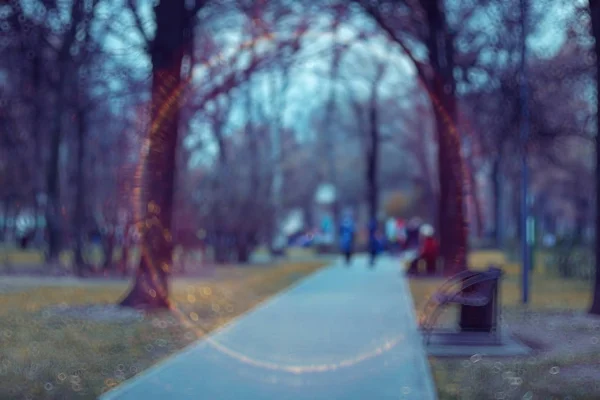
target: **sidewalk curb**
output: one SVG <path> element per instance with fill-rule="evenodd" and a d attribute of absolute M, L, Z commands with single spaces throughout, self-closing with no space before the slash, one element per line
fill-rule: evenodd
<path fill-rule="evenodd" d="M 180 350 L 174 353 L 131 378 L 125 381 L 120 385 L 99 396 L 97 400 L 107 400 L 118 399 L 128 391 L 133 385 L 137 384 L 139 380 L 154 375 L 178 358 L 183 356 L 194 350 L 197 346 L 232 327 L 236 323 L 243 318 L 255 312 L 260 308 L 267 307 L 276 302 L 279 298 L 317 276 L 327 271 L 331 268 L 335 268 L 336 264 L 330 264 L 318 270 L 295 282 L 286 288 L 264 299 L 248 310 L 231 319 L 223 325 L 213 330 L 206 335 L 196 340 Z"/>
<path fill-rule="evenodd" d="M 423 357 L 421 358 L 420 367 L 426 374 L 426 390 L 428 394 L 428 398 L 434 400 L 438 399 L 436 390 L 434 385 L 433 376 L 428 360 L 428 356 L 425 348 L 421 345 Z M 407 305 L 409 305 L 409 313 L 412 319 L 412 323 L 419 334 L 416 324 L 417 319 L 416 316 L 414 303 L 406 277 L 402 274 L 401 276 L 402 284 Z"/>

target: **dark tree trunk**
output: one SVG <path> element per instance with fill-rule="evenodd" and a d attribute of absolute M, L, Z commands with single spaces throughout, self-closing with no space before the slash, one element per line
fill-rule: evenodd
<path fill-rule="evenodd" d="M 141 243 L 142 256 L 136 272 L 133 286 L 120 304 L 124 306 L 149 309 L 170 308 L 168 280 L 172 266 L 172 252 L 173 248 L 171 226 L 176 164 L 176 151 L 178 140 L 180 97 L 182 90 L 181 68 L 187 42 L 191 39 L 191 18 L 183 0 L 161 0 L 154 8 L 156 27 L 155 37 L 150 46 L 152 66 L 151 123 L 147 134 L 148 150 L 143 161 L 142 189 L 138 204 L 138 217 L 145 220 Z"/>
<path fill-rule="evenodd" d="M 593 291 L 593 298 L 589 313 L 600 315 L 600 199 L 599 201 L 600 186 L 600 101 L 597 101 L 596 108 L 597 106 L 596 141 L 595 145 L 596 153 L 596 185 L 595 189 L 596 195 L 596 205 L 595 242 L 596 270 Z M 592 34 L 595 39 L 596 69 L 596 95 L 600 100 L 600 0 L 590 0 L 589 2 L 592 30 Z"/>
<path fill-rule="evenodd" d="M 224 192 L 226 189 L 224 184 L 228 179 L 228 172 L 227 168 L 228 164 L 228 154 L 226 144 L 226 140 L 223 134 L 224 110 L 220 105 L 219 101 L 215 101 L 215 107 L 214 118 L 212 126 L 213 133 L 218 144 L 218 161 L 216 175 L 211 183 L 211 189 L 214 197 L 211 206 L 211 215 L 209 221 L 211 228 L 211 235 L 213 238 L 212 244 L 214 261 L 218 264 L 225 263 L 227 258 L 227 249 L 224 240 L 224 235 L 222 231 L 223 217 L 223 211 L 226 207 L 223 206 Z"/>
<path fill-rule="evenodd" d="M 130 255 L 129 250 L 130 250 L 127 241 L 125 241 L 122 248 L 120 264 L 120 271 L 121 275 L 125 276 L 128 274 L 129 268 L 129 259 Z"/>
<path fill-rule="evenodd" d="M 440 253 L 444 260 L 444 274 L 452 275 L 467 268 L 466 262 L 467 244 L 467 227 L 464 211 L 464 194 L 463 187 L 464 181 L 463 164 L 460 139 L 457 129 L 457 107 L 455 93 L 455 82 L 453 74 L 454 64 L 453 55 L 454 49 L 453 39 L 448 29 L 441 0 L 422 1 L 427 17 L 427 24 L 429 31 L 426 43 L 433 74 L 427 83 L 435 115 L 438 150 L 439 200 L 439 221 Z"/>
<path fill-rule="evenodd" d="M 229 257 L 228 248 L 226 241 L 226 236 L 221 230 L 216 230 L 213 237 L 214 237 L 213 244 L 212 242 L 214 261 L 218 264 L 223 264 L 227 262 Z"/>
<path fill-rule="evenodd" d="M 86 130 L 85 111 L 80 107 L 77 111 L 77 120 L 78 124 L 77 131 L 78 138 L 76 160 L 76 190 L 74 223 L 75 243 L 74 255 L 75 261 L 75 273 L 82 276 L 85 263 L 83 255 L 83 251 L 85 242 L 85 192 L 86 188 L 84 175 L 85 143 Z"/>
<path fill-rule="evenodd" d="M 493 231 L 493 235 L 495 247 L 502 248 L 503 244 L 503 236 L 504 238 L 503 229 L 504 227 L 502 219 L 502 194 L 501 169 L 500 171 L 501 166 L 500 157 L 496 157 L 493 162 L 491 174 L 491 179 L 493 187 L 493 216 L 494 220 Z"/>
<path fill-rule="evenodd" d="M 251 171 L 249 176 L 251 189 L 261 197 L 263 192 L 270 185 L 262 185 L 261 176 L 261 157 L 258 134 L 261 133 L 255 128 L 253 115 L 256 115 L 257 105 L 253 100 L 252 95 L 252 81 L 249 80 L 245 98 L 246 116 L 246 133 L 248 142 L 249 162 Z M 244 256 L 244 252 L 249 252 L 247 238 L 252 233 L 256 230 L 257 225 L 265 224 L 266 215 L 257 215 L 258 205 L 256 196 L 248 196 L 240 211 L 236 225 L 236 231 L 233 236 L 236 241 L 237 260 L 241 263 L 247 262 L 249 258 Z M 253 59 L 256 56 L 254 47 L 250 52 Z M 256 32 L 252 36 L 257 37 Z M 260 222 L 256 219 L 262 219 Z"/>
<path fill-rule="evenodd" d="M 34 214 L 35 220 L 34 224 L 35 234 L 35 241 L 38 246 L 43 240 L 43 233 L 39 222 L 40 218 L 43 213 L 43 205 L 41 202 L 40 195 L 43 190 L 43 176 L 42 172 L 44 169 L 42 151 L 43 147 L 43 143 L 41 139 L 42 121 L 43 108 L 42 99 L 42 64 L 40 51 L 34 51 L 34 57 L 32 61 L 32 67 L 33 71 L 32 81 L 34 97 L 32 100 L 34 105 L 34 110 L 32 130 L 32 136 L 34 140 L 34 157 L 33 164 L 35 169 L 34 174 L 34 188 L 33 192 L 34 198 Z"/>
<path fill-rule="evenodd" d="M 50 149 L 50 158 L 46 176 L 47 193 L 46 216 L 48 242 L 47 261 L 52 264 L 58 261 L 61 243 L 61 236 L 60 197 L 59 160 L 62 137 L 62 119 L 65 108 L 64 93 L 70 66 L 71 48 L 76 38 L 77 28 L 84 15 L 85 7 L 83 0 L 74 0 L 71 4 L 71 23 L 69 29 L 65 34 L 57 57 L 58 69 L 58 78 L 54 85 L 56 92 L 56 107 L 52 110 L 54 115 L 53 125 L 51 130 Z"/>
<path fill-rule="evenodd" d="M 60 250 L 60 207 L 59 200 L 60 196 L 59 187 L 59 161 L 62 126 L 63 102 L 62 95 L 59 96 L 56 107 L 53 109 L 54 117 L 54 124 L 51 132 L 50 155 L 49 164 L 46 177 L 47 197 L 45 216 L 46 220 L 47 242 L 46 262 L 55 263 L 58 258 Z M 64 79 L 60 78 L 58 86 L 62 89 Z M 64 72 L 59 72 L 60 76 L 64 76 Z"/>
<path fill-rule="evenodd" d="M 113 259 L 115 244 L 115 234 L 114 227 L 110 226 L 107 231 L 103 238 L 104 261 L 103 266 L 103 270 L 107 271 L 113 268 Z"/>
<path fill-rule="evenodd" d="M 367 147 L 366 183 L 367 191 L 367 201 L 369 209 L 369 221 L 376 221 L 378 216 L 379 198 L 378 171 L 380 144 L 380 137 L 378 123 L 378 112 L 377 108 L 378 98 L 377 94 L 378 86 L 384 71 L 381 65 L 373 84 L 369 108 L 369 135 Z"/>
<path fill-rule="evenodd" d="M 8 219 L 11 207 L 11 202 L 10 198 L 6 198 L 3 203 L 3 215 L 2 236 L 2 241 L 6 241 L 8 238 Z"/>
<path fill-rule="evenodd" d="M 512 184 L 512 215 L 511 221 L 521 221 L 521 216 L 522 212 L 520 200 L 521 189 L 522 189 L 517 176 L 513 175 L 511 178 Z M 523 234 L 522 229 L 523 228 L 521 223 L 515 222 L 514 227 L 516 234 L 513 240 L 520 240 Z"/>
<path fill-rule="evenodd" d="M 483 236 L 484 226 L 484 221 L 481 204 L 474 172 L 474 166 L 472 162 L 469 162 L 469 171 L 465 171 L 468 175 L 469 183 L 469 193 L 473 206 L 473 210 L 475 217 L 475 222 L 477 237 L 480 238 Z"/>
<path fill-rule="evenodd" d="M 337 38 L 339 26 L 342 20 L 343 14 L 345 12 L 343 7 L 336 9 L 332 30 L 334 37 L 333 43 L 334 43 L 331 67 L 330 82 L 330 90 L 328 102 L 326 106 L 325 126 L 328 131 L 324 136 L 326 144 L 324 148 L 326 152 L 324 160 L 327 160 L 327 171 L 325 175 L 328 183 L 333 185 L 336 191 L 336 195 L 331 206 L 333 227 L 338 225 L 341 219 L 341 207 L 339 199 L 338 175 L 335 154 L 335 139 L 333 135 L 336 97 L 336 82 L 338 77 L 340 61 L 342 56 L 342 48 L 338 46 Z M 332 231 L 334 241 L 338 236 L 338 230 L 334 228 Z"/>
<path fill-rule="evenodd" d="M 576 210 L 575 231 L 574 238 L 576 243 L 581 244 L 585 242 L 585 233 L 587 225 L 588 215 L 588 210 L 589 204 L 588 199 L 580 196 L 575 191 L 574 195 L 575 197 Z"/>
<path fill-rule="evenodd" d="M 247 235 L 242 234 L 238 236 L 236 242 L 237 261 L 242 264 L 248 263 L 250 258 L 250 244 Z"/>

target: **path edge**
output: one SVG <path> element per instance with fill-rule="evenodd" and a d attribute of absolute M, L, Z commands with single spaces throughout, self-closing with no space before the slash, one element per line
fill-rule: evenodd
<path fill-rule="evenodd" d="M 325 265 L 319 269 L 298 280 L 282 290 L 260 301 L 251 308 L 236 316 L 222 325 L 184 347 L 178 351 L 164 358 L 143 371 L 106 392 L 101 394 L 97 399 L 100 400 L 116 400 L 126 393 L 130 388 L 141 380 L 149 377 L 157 373 L 176 359 L 192 351 L 198 346 L 203 344 L 207 340 L 230 328 L 240 320 L 262 308 L 276 302 L 282 296 L 294 290 L 308 281 L 332 268 L 336 268 L 336 262 L 334 261 Z"/>
<path fill-rule="evenodd" d="M 421 346 L 423 357 L 420 357 L 420 366 L 426 375 L 426 391 L 430 399 L 434 400 L 438 400 L 437 391 L 435 388 L 433 377 L 430 364 L 428 360 L 428 355 L 426 350 L 422 344 Z M 407 304 L 410 307 L 409 314 L 419 336 L 421 335 L 418 329 L 416 322 L 417 320 L 414 302 L 407 279 L 402 270 L 400 278 L 402 282 L 404 296 Z"/>

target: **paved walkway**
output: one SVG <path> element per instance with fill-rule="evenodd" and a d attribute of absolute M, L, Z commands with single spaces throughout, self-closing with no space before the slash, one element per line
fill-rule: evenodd
<path fill-rule="evenodd" d="M 374 270 L 368 269 L 366 257 L 359 257 L 349 269 L 340 263 L 321 270 L 287 291 L 282 293 L 205 339 L 143 373 L 103 396 L 103 400 L 167 399 L 278 400 L 412 399 L 427 400 L 436 398 L 427 361 L 416 326 L 408 287 L 399 271 L 398 262 L 388 258 L 381 258 Z"/>

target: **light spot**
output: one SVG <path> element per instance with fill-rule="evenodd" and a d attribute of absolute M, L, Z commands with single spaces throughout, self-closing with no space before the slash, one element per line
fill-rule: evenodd
<path fill-rule="evenodd" d="M 510 383 L 514 386 L 519 386 L 523 383 L 523 379 L 519 377 L 516 377 L 512 378 Z"/>
<path fill-rule="evenodd" d="M 513 377 L 514 373 L 511 371 L 505 371 L 503 374 L 503 378 L 505 379 L 509 379 Z"/>
<path fill-rule="evenodd" d="M 553 366 L 555 367 L 550 368 L 550 374 L 555 375 L 557 375 L 560 371 L 559 367 L 557 366 Z"/>

